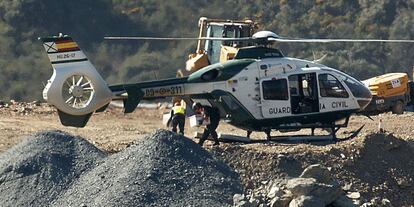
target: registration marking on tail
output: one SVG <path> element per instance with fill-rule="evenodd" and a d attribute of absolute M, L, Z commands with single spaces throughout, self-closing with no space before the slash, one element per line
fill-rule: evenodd
<path fill-rule="evenodd" d="M 181 83 L 180 85 L 176 85 L 160 87 L 144 88 L 143 90 L 145 94 L 144 93 L 144 97 L 158 97 L 171 96 L 175 96 L 184 95 L 184 87 Z"/>

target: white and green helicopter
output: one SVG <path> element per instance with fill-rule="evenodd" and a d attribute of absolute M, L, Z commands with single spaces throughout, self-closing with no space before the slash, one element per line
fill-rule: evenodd
<path fill-rule="evenodd" d="M 200 39 L 215 41 L 254 41 L 257 46 L 241 47 L 233 59 L 223 63 L 216 63 L 203 68 L 185 77 L 151 81 L 128 84 L 108 85 L 70 36 L 63 35 L 41 38 L 53 68 L 53 75 L 48 81 L 43 91 L 43 97 L 50 104 L 56 107 L 62 124 L 66 126 L 84 127 L 93 113 L 103 111 L 112 100 L 123 100 L 125 113 L 133 112 L 141 100 L 176 96 L 216 107 L 220 110 L 221 116 L 227 123 L 242 129 L 250 131 L 268 131 L 273 129 L 283 131 L 298 130 L 306 128 L 312 129 L 312 135 L 315 128 L 331 128 L 331 138 L 336 138 L 335 133 L 342 127 L 346 127 L 350 116 L 366 107 L 370 101 L 372 96 L 368 88 L 358 80 L 345 73 L 313 61 L 285 57 L 281 51 L 267 46 L 269 42 L 411 42 L 414 40 L 345 39 L 296 39 L 282 38 L 272 32 L 266 31 L 256 32 L 252 37 L 232 38 L 205 37 Z M 146 39 L 137 37 L 121 37 L 117 39 Z M 199 38 L 180 38 L 186 40 Z"/>

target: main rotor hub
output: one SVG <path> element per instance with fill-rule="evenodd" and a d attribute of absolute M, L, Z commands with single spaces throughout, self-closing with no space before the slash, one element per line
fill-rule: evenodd
<path fill-rule="evenodd" d="M 255 39 L 261 39 L 274 38 L 278 39 L 280 38 L 276 33 L 269 31 L 260 31 L 253 34 L 252 38 Z"/>

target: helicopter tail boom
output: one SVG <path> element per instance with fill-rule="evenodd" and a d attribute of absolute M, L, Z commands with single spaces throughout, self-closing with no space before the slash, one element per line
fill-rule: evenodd
<path fill-rule="evenodd" d="M 53 68 L 53 72 L 52 76 L 48 81 L 43 91 L 43 97 L 49 104 L 53 105 L 57 108 L 60 119 L 63 125 L 67 126 L 84 127 L 93 112 L 107 105 L 111 100 L 113 96 L 111 91 L 105 82 L 83 52 L 81 51 L 76 42 L 73 41 L 71 37 L 60 35 L 59 36 L 40 38 L 47 53 Z"/>

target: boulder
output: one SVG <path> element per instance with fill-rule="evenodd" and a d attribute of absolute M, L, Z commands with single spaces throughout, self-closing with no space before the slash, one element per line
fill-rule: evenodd
<path fill-rule="evenodd" d="M 298 177 L 305 178 L 312 178 L 316 179 L 317 182 L 325 183 L 329 183 L 333 180 L 330 172 L 327 168 L 323 167 L 319 164 L 313 164 L 315 165 L 311 165 L 304 169 L 304 170 L 300 176 Z"/>
<path fill-rule="evenodd" d="M 271 201 L 269 205 L 271 207 L 283 207 L 288 206 L 291 201 L 293 198 L 289 196 L 284 195 L 280 197 L 278 196 L 274 197 Z"/>
<path fill-rule="evenodd" d="M 289 180 L 286 186 L 289 191 L 291 191 L 294 196 L 294 197 L 307 196 L 312 196 L 317 198 L 322 201 L 326 206 L 335 200 L 341 195 L 342 191 L 339 185 L 333 184 L 335 185 L 321 183 L 317 183 L 315 179 L 313 178 L 294 178 Z"/>
<path fill-rule="evenodd" d="M 267 194 L 267 198 L 272 199 L 276 197 L 276 196 L 280 196 L 279 197 L 283 195 L 283 193 L 280 188 L 279 186 L 273 185 L 270 190 Z"/>
<path fill-rule="evenodd" d="M 348 198 L 355 199 L 359 199 L 360 197 L 360 193 L 358 192 L 349 192 L 347 195 Z"/>
<path fill-rule="evenodd" d="M 313 191 L 311 191 L 309 195 L 312 196 L 316 197 L 323 201 L 325 205 L 327 205 L 331 203 L 339 197 L 343 192 L 340 186 L 338 185 L 332 185 L 320 183 L 317 183 Z"/>
<path fill-rule="evenodd" d="M 287 190 L 291 191 L 294 196 L 296 197 L 304 195 L 308 195 L 311 191 L 313 191 L 317 183 L 315 178 L 294 178 L 289 180 L 288 181 L 286 185 Z"/>
<path fill-rule="evenodd" d="M 289 207 L 321 207 L 325 206 L 324 202 L 320 199 L 316 197 L 310 196 L 301 196 L 294 199 L 289 203 Z"/>

